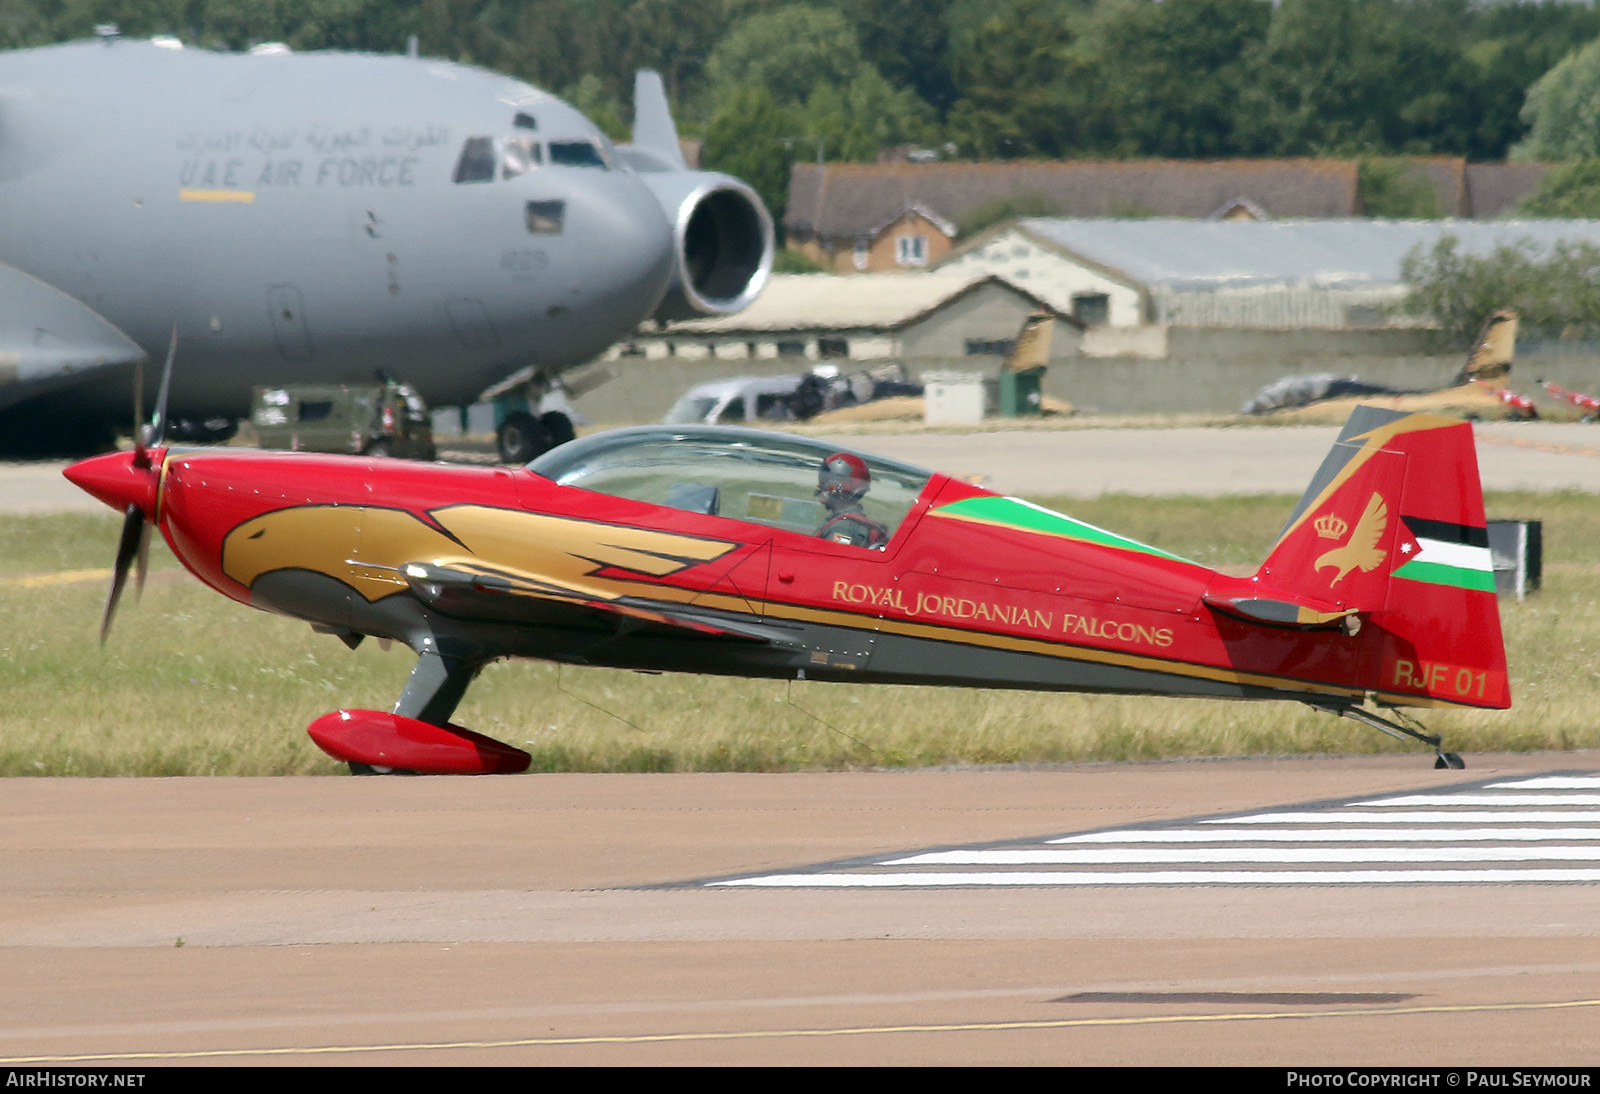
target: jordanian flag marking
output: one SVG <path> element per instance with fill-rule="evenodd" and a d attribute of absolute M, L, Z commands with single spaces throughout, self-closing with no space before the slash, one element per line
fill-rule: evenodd
<path fill-rule="evenodd" d="M 1399 547 L 1400 554 L 1406 561 L 1394 572 L 1394 576 L 1429 583 L 1490 592 L 1494 591 L 1493 569 L 1486 528 L 1470 526 L 1406 516 L 1401 519 L 1411 534 L 1411 539 L 1403 539 Z"/>

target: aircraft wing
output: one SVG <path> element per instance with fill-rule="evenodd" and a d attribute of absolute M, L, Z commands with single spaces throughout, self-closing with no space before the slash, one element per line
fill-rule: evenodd
<path fill-rule="evenodd" d="M 473 621 L 543 626 L 567 626 L 605 622 L 625 630 L 654 629 L 678 636 L 800 647 L 801 643 L 784 624 L 746 619 L 688 604 L 633 598 L 603 599 L 525 576 L 478 572 L 423 563 L 409 563 L 400 568 L 411 591 L 428 606 L 444 614 Z"/>
<path fill-rule="evenodd" d="M 86 371 L 102 366 L 131 364 L 146 357 L 144 350 L 89 306 L 15 267 L 0 262 L 0 360 L 0 410 L 24 398 L 80 382 Z"/>

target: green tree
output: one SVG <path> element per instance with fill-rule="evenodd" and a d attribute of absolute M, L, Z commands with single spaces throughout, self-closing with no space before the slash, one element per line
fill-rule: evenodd
<path fill-rule="evenodd" d="M 1513 144 L 1526 135 L 1527 124 L 1520 116 L 1530 87 L 1578 45 L 1600 36 L 1600 10 L 1590 3 L 1541 3 L 1503 2 L 1473 8 L 1463 52 L 1482 74 L 1483 92 L 1480 117 L 1468 155 L 1477 160 L 1503 160 Z"/>
<path fill-rule="evenodd" d="M 1468 18 L 1465 0 L 1282 0 L 1266 39 L 1261 80 L 1244 96 L 1242 119 L 1259 119 L 1260 132 L 1252 142 L 1276 154 L 1465 152 L 1470 145 L 1483 95 L 1479 70 L 1461 55 L 1456 26 Z"/>
<path fill-rule="evenodd" d="M 1179 157 L 1215 157 L 1256 151 L 1240 138 L 1240 100 L 1245 90 L 1256 78 L 1257 56 L 1266 39 L 1272 13 L 1271 0 L 1135 0 L 1108 9 L 1087 32 L 1093 55 L 1102 59 L 1099 81 L 1115 122 L 1114 150 L 1125 153 Z"/>
<path fill-rule="evenodd" d="M 950 29 L 947 15 L 951 4 L 946 0 L 847 0 L 844 11 L 854 25 L 863 56 L 893 86 L 910 89 L 940 114 L 956 101 L 957 90 L 950 67 Z"/>
<path fill-rule="evenodd" d="M 772 213 L 775 222 L 780 225 L 787 202 L 791 154 L 784 144 L 798 133 L 798 123 L 795 114 L 779 105 L 766 87 L 738 87 L 724 95 L 720 107 L 707 124 L 702 151 L 702 162 L 707 168 L 725 172 L 742 179 L 756 190 Z"/>
<path fill-rule="evenodd" d="M 931 131 L 931 110 L 910 89 L 895 89 L 872 66 L 863 64 L 849 84 L 841 88 L 828 84 L 817 85 L 800 116 L 803 137 L 821 140 L 827 158 L 850 161 L 872 161 L 881 149 L 918 140 Z"/>
<path fill-rule="evenodd" d="M 1414 161 L 1390 158 L 1367 158 L 1358 164 L 1358 197 L 1362 210 L 1367 216 L 1394 219 L 1436 219 L 1442 215 L 1437 192 L 1426 175 Z"/>
<path fill-rule="evenodd" d="M 1580 159 L 1600 155 L 1600 38 L 1566 56 L 1529 89 L 1521 117 L 1529 128 L 1527 137 L 1515 146 L 1512 153 L 1515 158 L 1527 161 Z"/>
<path fill-rule="evenodd" d="M 1518 205 L 1518 214 L 1537 217 L 1572 218 L 1600 218 L 1600 159 L 1588 158 L 1565 164 L 1552 170 L 1545 175 L 1538 190 Z"/>
<path fill-rule="evenodd" d="M 725 5 L 713 3 L 684 3 L 679 0 L 636 0 L 628 7 L 622 22 L 623 32 L 622 49 L 613 62 L 618 71 L 629 74 L 638 68 L 650 68 L 662 74 L 669 101 L 682 113 L 699 86 L 706 59 L 729 29 L 730 19 Z"/>
<path fill-rule="evenodd" d="M 631 135 L 631 127 L 622 120 L 622 111 L 619 103 L 607 93 L 604 81 L 596 73 L 586 73 L 575 86 L 566 90 L 561 96 L 584 114 L 613 141 L 626 141 Z"/>
<path fill-rule="evenodd" d="M 1054 156 L 1103 144 L 1105 103 L 1094 95 L 1093 64 L 1080 58 L 1071 50 L 1076 38 L 1065 17 L 1045 0 L 1021 0 L 985 21 L 956 59 L 956 77 L 964 95 L 952 108 L 947 119 L 947 133 L 967 156 L 1003 159 L 1039 155 Z"/>
<path fill-rule="evenodd" d="M 1566 334 L 1581 331 L 1593 332 L 1600 324 L 1600 248 L 1588 242 L 1560 241 L 1547 251 L 1529 239 L 1502 245 L 1486 256 L 1464 253 L 1455 237 L 1446 235 L 1430 249 L 1416 248 L 1402 260 L 1401 276 L 1410 289 L 1401 307 L 1411 314 L 1431 316 L 1449 336 L 1463 346 L 1469 345 L 1492 311 L 1509 306 L 1519 311 L 1525 329 Z"/>
<path fill-rule="evenodd" d="M 706 65 L 706 76 L 714 88 L 763 87 L 780 106 L 795 107 L 804 104 L 819 85 L 845 86 L 855 78 L 863 63 L 860 47 L 850 24 L 838 10 L 799 4 L 792 4 L 752 15 L 733 28 L 714 49 Z"/>

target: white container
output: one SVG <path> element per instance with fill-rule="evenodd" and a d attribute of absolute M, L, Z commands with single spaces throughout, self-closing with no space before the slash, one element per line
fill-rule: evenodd
<path fill-rule="evenodd" d="M 984 374 L 972 372 L 928 372 L 922 376 L 925 400 L 925 423 L 931 425 L 975 425 L 982 423 L 985 406 Z"/>

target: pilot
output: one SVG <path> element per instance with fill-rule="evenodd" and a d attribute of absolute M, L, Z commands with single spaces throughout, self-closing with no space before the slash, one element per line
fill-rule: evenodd
<path fill-rule="evenodd" d="M 860 503 L 870 488 L 871 476 L 866 463 L 858 456 L 842 452 L 831 455 L 824 459 L 820 468 L 817 493 L 828 511 L 829 517 L 818 530 L 817 535 L 827 540 L 882 550 L 890 537 L 886 526 L 867 517 Z"/>

